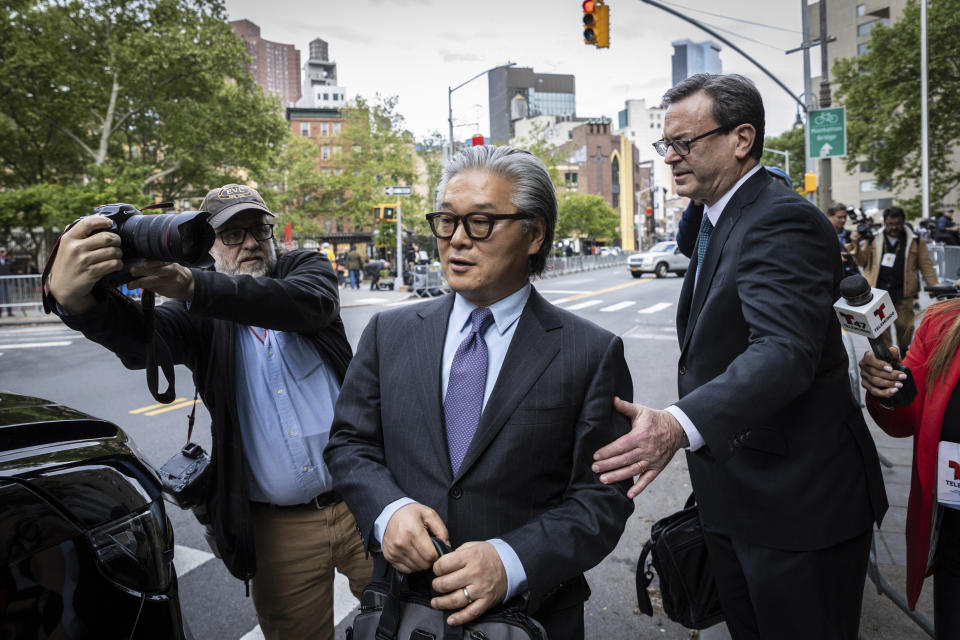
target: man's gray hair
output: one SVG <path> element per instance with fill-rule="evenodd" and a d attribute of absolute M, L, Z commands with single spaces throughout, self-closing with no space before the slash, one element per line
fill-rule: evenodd
<path fill-rule="evenodd" d="M 762 98 L 752 81 L 742 75 L 736 74 L 721 75 L 717 74 L 695 74 L 678 83 L 664 94 L 663 102 L 665 106 L 679 101 L 701 91 L 710 96 L 713 101 L 711 115 L 718 126 L 731 129 L 742 124 L 751 124 L 756 132 L 755 140 L 748 154 L 759 161 L 763 153 L 765 122 L 765 113 Z"/>
<path fill-rule="evenodd" d="M 506 146 L 487 145 L 467 148 L 455 155 L 445 167 L 436 194 L 436 206 L 438 211 L 442 205 L 448 182 L 459 173 L 473 169 L 482 169 L 511 181 L 513 185 L 511 201 L 517 210 L 543 219 L 545 232 L 543 243 L 538 253 L 529 257 L 528 270 L 529 275 L 540 275 L 544 270 L 553 245 L 558 209 L 555 187 L 544 164 L 534 155 L 527 151 Z M 524 232 L 530 228 L 532 221 L 524 220 Z"/>

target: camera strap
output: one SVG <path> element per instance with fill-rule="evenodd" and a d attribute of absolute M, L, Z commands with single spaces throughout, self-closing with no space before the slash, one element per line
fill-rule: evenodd
<path fill-rule="evenodd" d="M 146 373 L 148 389 L 153 397 L 159 402 L 167 404 L 173 401 L 175 397 L 175 375 L 172 357 L 169 348 L 163 338 L 154 330 L 155 304 L 155 293 L 144 289 L 141 298 L 141 303 L 146 325 L 145 337 L 146 347 Z M 159 371 L 162 371 L 167 384 L 167 389 L 161 393 L 158 389 Z"/>

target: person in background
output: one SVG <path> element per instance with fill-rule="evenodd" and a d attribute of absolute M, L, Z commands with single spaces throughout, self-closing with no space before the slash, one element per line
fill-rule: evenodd
<path fill-rule="evenodd" d="M 861 383 L 867 391 L 866 400 L 867 409 L 879 427 L 892 437 L 914 437 L 911 484 L 907 508 L 906 535 L 907 568 L 906 591 L 909 608 L 914 610 L 926 576 L 933 575 L 934 622 L 936 639 L 953 640 L 960 637 L 960 514 L 957 503 L 940 502 L 938 496 L 950 498 L 950 480 L 956 481 L 960 475 L 960 444 L 960 363 L 960 298 L 932 304 L 927 310 L 903 362 L 910 369 L 919 393 L 910 405 L 886 409 L 879 402 L 898 393 L 906 376 L 868 350 L 860 361 Z M 900 361 L 900 350 L 890 346 L 890 352 L 896 362 Z M 945 485 L 938 479 L 938 467 L 945 467 Z"/>
<path fill-rule="evenodd" d="M 897 344 L 905 354 L 913 335 L 915 313 L 914 306 L 918 299 L 920 274 L 928 286 L 938 284 L 938 278 L 926 244 L 905 225 L 905 213 L 900 207 L 889 207 L 883 211 L 883 234 L 877 234 L 870 244 L 853 232 L 850 236 L 855 243 L 850 247 L 857 264 L 863 268 L 863 274 L 871 286 L 886 290 L 890 295 L 898 316 L 895 322 Z M 882 339 L 890 346 L 889 332 L 885 332 Z"/>
<path fill-rule="evenodd" d="M 362 280 L 362 270 L 364 266 L 363 258 L 357 250 L 356 245 L 351 244 L 350 249 L 345 258 L 345 266 L 349 273 L 349 279 L 351 288 L 357 290 L 360 288 L 360 284 Z"/>
<path fill-rule="evenodd" d="M 860 274 L 855 260 L 851 252 L 853 248 L 851 244 L 851 231 L 844 229 L 847 218 L 847 206 L 841 203 L 835 203 L 827 209 L 826 216 L 833 226 L 837 234 L 838 241 L 840 245 L 840 251 L 843 267 L 845 277 L 851 275 Z"/>
<path fill-rule="evenodd" d="M 9 303 L 11 295 L 10 293 L 11 289 L 10 284 L 5 276 L 9 276 L 13 274 L 13 260 L 8 257 L 6 248 L 0 247 L 0 314 L 1 316 L 5 305 Z M 11 306 L 5 306 L 6 314 L 11 317 L 14 315 Z"/>
<path fill-rule="evenodd" d="M 953 219 L 954 211 L 953 207 L 944 210 L 942 214 L 937 221 L 937 228 L 935 236 L 935 240 L 949 246 L 955 246 L 960 245 L 960 228 Z"/>

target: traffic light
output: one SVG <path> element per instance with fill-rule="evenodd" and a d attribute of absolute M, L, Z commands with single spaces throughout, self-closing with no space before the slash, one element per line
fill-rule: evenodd
<path fill-rule="evenodd" d="M 379 204 L 373 207 L 373 211 L 375 219 L 381 222 L 396 222 L 396 210 L 400 203 L 386 203 L 384 204 Z"/>
<path fill-rule="evenodd" d="M 582 4 L 583 14 L 583 18 L 584 32 L 583 30 L 584 43 L 590 45 L 596 45 L 597 38 L 595 29 L 596 25 L 596 4 L 595 0 L 584 0 Z"/>
<path fill-rule="evenodd" d="M 583 12 L 583 29 L 584 44 L 593 45 L 599 48 L 609 48 L 609 7 L 601 0 L 584 0 L 582 4 Z"/>
<path fill-rule="evenodd" d="M 647 216 L 651 216 L 653 215 L 653 211 L 652 207 L 648 206 L 647 206 L 645 211 Z"/>
<path fill-rule="evenodd" d="M 804 191 L 809 193 L 817 191 L 817 174 L 813 172 L 808 172 L 804 174 Z"/>

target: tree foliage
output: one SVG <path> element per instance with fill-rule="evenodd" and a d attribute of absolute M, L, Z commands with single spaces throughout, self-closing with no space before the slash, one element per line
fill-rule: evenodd
<path fill-rule="evenodd" d="M 880 183 L 890 180 L 895 192 L 919 188 L 921 173 L 921 97 L 920 12 L 917 0 L 909 0 L 899 21 L 888 28 L 879 24 L 872 29 L 868 52 L 854 58 L 836 60 L 833 67 L 834 78 L 840 85 L 836 95 L 847 110 L 847 170 L 853 170 L 859 162 L 865 162 Z M 951 190 L 960 185 L 960 165 L 954 160 L 954 152 L 960 139 L 960 38 L 960 15 L 954 2 L 935 1 L 928 3 L 929 155 L 931 202 L 939 202 Z M 904 208 L 919 209 L 916 201 Z"/>
<path fill-rule="evenodd" d="M 778 136 L 766 138 L 764 144 L 764 152 L 760 162 L 766 166 L 774 166 L 785 169 L 785 157 L 780 154 L 769 152 L 768 149 L 789 152 L 790 168 L 789 174 L 795 188 L 802 186 L 805 169 L 805 131 L 801 126 L 787 130 Z"/>
<path fill-rule="evenodd" d="M 556 234 L 557 238 L 573 237 L 590 240 L 594 240 L 598 238 L 617 238 L 620 234 L 615 230 L 620 223 L 620 215 L 607 204 L 606 200 L 601 195 L 583 194 L 570 192 L 558 195 L 558 220 Z"/>
<path fill-rule="evenodd" d="M 243 67 L 247 58 L 242 42 L 231 32 L 220 0 L 17 0 L 0 6 L 0 186 L 6 190 L 0 201 L 0 217 L 5 221 L 18 217 L 43 226 L 55 226 L 90 211 L 88 205 L 110 195 L 137 204 L 204 193 L 210 187 L 240 178 L 244 172 L 268 164 L 287 127 L 275 99 L 267 99 Z M 50 204 L 53 199 L 61 203 L 54 211 Z"/>

